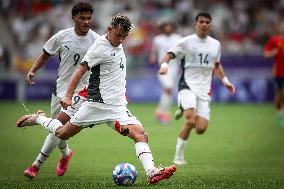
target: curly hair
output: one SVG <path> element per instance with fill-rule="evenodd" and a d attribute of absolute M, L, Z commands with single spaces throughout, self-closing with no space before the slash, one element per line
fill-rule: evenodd
<path fill-rule="evenodd" d="M 116 15 L 112 17 L 111 26 L 115 28 L 121 27 L 124 31 L 124 32 L 129 33 L 129 32 L 133 27 L 132 21 L 127 17 L 128 16 L 117 14 L 119 15 Z"/>
<path fill-rule="evenodd" d="M 85 12 L 90 12 L 92 14 L 94 10 L 91 4 L 86 2 L 80 2 L 76 4 L 72 7 L 72 8 L 71 12 L 72 16 L 76 16 L 78 13 Z"/>

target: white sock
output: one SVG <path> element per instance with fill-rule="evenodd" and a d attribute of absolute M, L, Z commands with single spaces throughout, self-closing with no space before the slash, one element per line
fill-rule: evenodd
<path fill-rule="evenodd" d="M 36 123 L 40 124 L 41 125 L 51 133 L 55 134 L 56 129 L 61 126 L 62 126 L 62 124 L 59 120 L 55 119 L 48 118 L 44 116 L 40 115 L 38 115 L 36 119 Z"/>
<path fill-rule="evenodd" d="M 141 142 L 139 142 L 135 144 L 135 146 L 136 154 L 138 158 L 141 162 L 145 171 L 147 176 L 149 176 L 152 172 L 154 168 L 155 170 L 154 164 L 153 157 L 150 149 L 147 143 Z"/>
<path fill-rule="evenodd" d="M 62 155 L 62 157 L 66 158 L 67 157 L 69 156 L 70 151 L 68 145 L 67 140 L 61 140 L 58 145 L 58 147 Z"/>
<path fill-rule="evenodd" d="M 33 165 L 37 165 L 35 166 L 40 167 L 49 156 L 51 153 L 56 147 L 60 141 L 60 139 L 53 134 L 50 133 L 46 138 L 44 143 L 39 154 L 38 155 Z"/>
<path fill-rule="evenodd" d="M 187 140 L 184 140 L 179 137 L 178 136 L 176 146 L 175 159 L 184 158 L 184 150 L 187 143 Z"/>
<path fill-rule="evenodd" d="M 170 107 L 172 104 L 172 96 L 165 92 L 163 92 L 160 98 L 159 107 L 160 111 L 163 113 L 169 113 L 170 109 Z"/>

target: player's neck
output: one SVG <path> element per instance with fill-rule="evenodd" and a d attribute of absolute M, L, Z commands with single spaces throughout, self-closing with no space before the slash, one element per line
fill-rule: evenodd
<path fill-rule="evenodd" d="M 109 32 L 108 31 L 106 35 L 105 36 L 105 37 L 109 42 L 112 46 L 114 46 L 112 42 L 111 41 L 109 34 Z"/>
<path fill-rule="evenodd" d="M 206 39 L 208 35 L 204 35 L 196 33 L 197 36 L 202 39 Z"/>
<path fill-rule="evenodd" d="M 74 31 L 76 34 L 76 35 L 81 36 L 86 36 L 88 32 L 83 32 L 77 28 L 75 26 Z"/>

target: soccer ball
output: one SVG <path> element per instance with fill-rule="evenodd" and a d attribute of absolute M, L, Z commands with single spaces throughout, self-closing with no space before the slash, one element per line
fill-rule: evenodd
<path fill-rule="evenodd" d="M 112 177 L 115 183 L 118 185 L 128 186 L 133 184 L 135 181 L 137 177 L 137 172 L 134 166 L 129 163 L 121 163 L 117 165 L 116 165 L 112 173 Z"/>

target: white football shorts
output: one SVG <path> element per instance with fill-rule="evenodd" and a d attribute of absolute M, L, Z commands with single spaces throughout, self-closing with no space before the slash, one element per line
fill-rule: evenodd
<path fill-rule="evenodd" d="M 61 107 L 61 111 L 68 115 L 71 118 L 79 109 L 83 103 L 84 102 L 88 99 L 84 98 L 86 97 L 80 96 L 77 94 L 75 96 L 74 94 L 72 98 L 72 102 L 73 106 L 72 107 L 68 106 L 66 110 L 65 109 Z"/>
<path fill-rule="evenodd" d="M 141 126 L 143 126 L 142 125 L 138 119 L 130 113 L 126 106 L 118 106 L 105 104 L 101 103 L 85 101 L 71 119 L 70 122 L 71 123 L 78 126 L 86 127 L 98 125 L 98 124 L 105 123 L 112 128 L 116 130 L 115 127 L 115 123 L 117 122 L 122 126 L 132 124 L 137 124 Z"/>
<path fill-rule="evenodd" d="M 192 108 L 196 109 L 197 113 L 197 115 L 206 119 L 209 121 L 210 117 L 210 101 L 199 98 L 192 90 L 188 89 L 184 89 L 178 92 L 178 104 L 180 108 L 181 106 L 183 110 L 189 109 Z"/>
<path fill-rule="evenodd" d="M 164 75 L 162 75 L 158 74 L 158 79 L 164 89 L 173 89 L 177 81 L 177 78 L 179 74 L 179 63 L 175 62 L 170 62 L 168 65 L 168 73 Z"/>
<path fill-rule="evenodd" d="M 52 93 L 51 100 L 51 117 L 52 119 L 56 118 L 59 113 L 61 109 L 61 105 L 60 102 L 61 98 L 56 96 L 53 94 Z"/>

